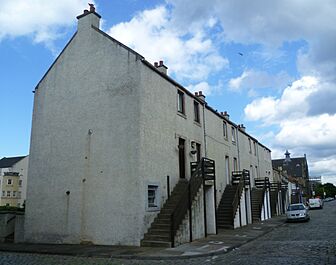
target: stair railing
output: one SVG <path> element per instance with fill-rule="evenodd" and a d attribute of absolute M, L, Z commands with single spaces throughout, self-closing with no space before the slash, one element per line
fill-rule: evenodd
<path fill-rule="evenodd" d="M 171 229 L 170 238 L 172 243 L 172 247 L 174 247 L 175 241 L 175 236 L 178 229 L 184 218 L 186 213 L 192 202 L 190 198 L 194 198 L 202 184 L 203 180 L 202 175 L 204 171 L 203 167 L 204 165 L 204 158 L 199 162 L 192 162 L 191 165 L 192 170 L 191 171 L 192 174 L 187 187 L 183 192 L 181 197 L 177 204 L 176 208 L 173 211 L 170 217 L 171 221 Z"/>
<path fill-rule="evenodd" d="M 244 185 L 245 187 L 245 182 L 244 177 L 241 177 L 239 180 L 237 187 L 232 204 L 232 208 L 233 210 L 232 215 L 233 213 L 233 219 L 234 219 L 239 203 L 240 205 L 240 200 L 242 193 Z"/>

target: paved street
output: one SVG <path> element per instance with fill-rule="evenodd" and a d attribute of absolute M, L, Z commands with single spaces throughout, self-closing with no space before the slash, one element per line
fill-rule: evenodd
<path fill-rule="evenodd" d="M 311 219 L 309 223 L 287 223 L 275 229 L 269 233 L 252 241 L 233 251 L 212 256 L 188 259 L 180 259 L 173 258 L 170 260 L 151 260 L 119 259 L 97 258 L 78 257 L 68 256 L 14 253 L 6 252 L 0 252 L 0 264 L 30 264 L 34 265 L 57 264 L 67 264 L 71 265 L 80 264 L 86 265 L 131 264 L 172 264 L 176 265 L 195 264 L 290 264 L 315 264 L 336 264 L 336 201 L 325 203 L 324 209 L 310 211 Z"/>

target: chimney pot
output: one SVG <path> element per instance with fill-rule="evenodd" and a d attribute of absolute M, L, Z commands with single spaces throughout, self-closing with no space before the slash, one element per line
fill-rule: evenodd
<path fill-rule="evenodd" d="M 199 95 L 198 92 L 195 92 L 195 96 L 198 96 Z"/>
<path fill-rule="evenodd" d="M 201 90 L 200 92 L 199 90 L 199 95 L 202 96 L 203 95 Z"/>
<path fill-rule="evenodd" d="M 95 12 L 95 9 L 94 4 L 89 3 L 90 8 L 90 12 Z"/>
<path fill-rule="evenodd" d="M 163 61 L 161 59 L 159 62 L 160 67 L 161 66 L 163 66 Z"/>
<path fill-rule="evenodd" d="M 158 62 L 154 62 L 154 66 L 157 67 L 158 67 Z"/>
<path fill-rule="evenodd" d="M 89 13 L 89 12 L 86 8 L 83 13 L 85 14 Z"/>

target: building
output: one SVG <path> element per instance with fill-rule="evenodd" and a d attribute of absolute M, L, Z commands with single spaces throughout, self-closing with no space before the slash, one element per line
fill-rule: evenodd
<path fill-rule="evenodd" d="M 218 112 L 208 105 L 202 92 L 192 93 L 167 75 L 167 66 L 161 61 L 152 65 L 144 57 L 99 29 L 100 16 L 91 5 L 78 19 L 78 30 L 35 88 L 29 171 L 28 195 L 25 220 L 25 238 L 26 242 L 49 243 L 87 243 L 111 245 L 154 245 L 171 246 L 216 233 L 218 227 L 239 227 L 256 220 L 270 218 L 268 180 L 272 177 L 271 150 L 247 133 L 245 127 L 231 121 L 227 112 Z"/>
<path fill-rule="evenodd" d="M 18 157 L 5 157 L 0 160 L 0 187 L 1 193 L 0 206 L 23 207 L 26 197 L 27 182 L 28 160 L 28 156 L 20 156 Z"/>
<path fill-rule="evenodd" d="M 302 157 L 291 158 L 290 153 L 286 149 L 285 158 L 283 159 L 278 159 L 272 160 L 273 167 L 281 172 L 286 175 L 289 183 L 288 187 L 291 195 L 290 200 L 291 203 L 304 202 L 305 198 L 310 197 L 309 177 L 309 173 L 307 160 L 305 155 Z"/>

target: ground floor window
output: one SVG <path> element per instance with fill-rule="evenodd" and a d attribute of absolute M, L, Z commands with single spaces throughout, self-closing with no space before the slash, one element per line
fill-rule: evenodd
<path fill-rule="evenodd" d="M 147 192 L 147 206 L 148 210 L 158 210 L 159 208 L 159 187 L 160 186 L 151 184 L 152 185 L 148 185 Z"/>

